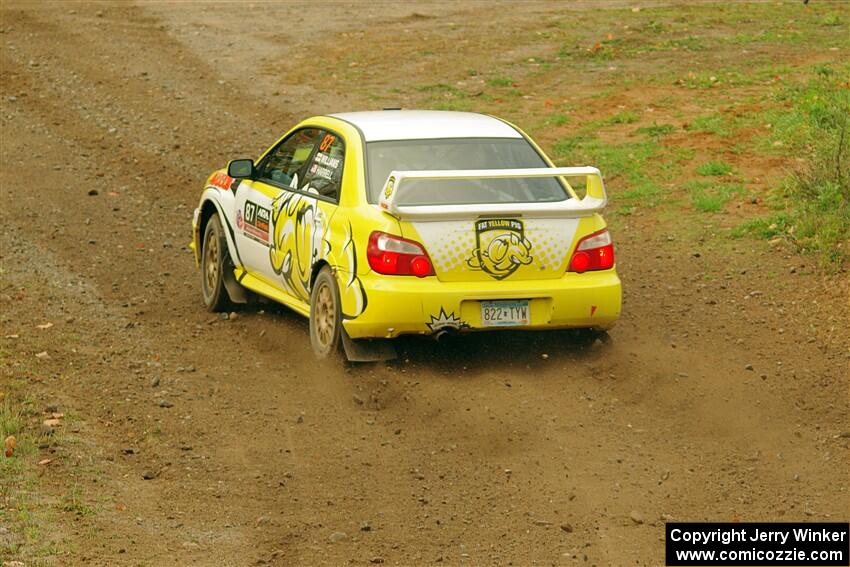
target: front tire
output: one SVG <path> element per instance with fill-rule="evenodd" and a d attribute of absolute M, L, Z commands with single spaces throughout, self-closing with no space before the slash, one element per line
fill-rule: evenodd
<path fill-rule="evenodd" d="M 201 284 L 204 303 L 209 311 L 224 311 L 231 306 L 224 282 L 225 270 L 233 269 L 229 254 L 226 238 L 217 212 L 211 216 L 205 228 L 201 253 Z"/>
<path fill-rule="evenodd" d="M 311 293 L 309 326 L 311 345 L 314 353 L 318 359 L 325 359 L 339 352 L 340 348 L 342 328 L 342 320 L 338 286 L 330 268 L 326 266 L 322 268 L 314 281 Z"/>

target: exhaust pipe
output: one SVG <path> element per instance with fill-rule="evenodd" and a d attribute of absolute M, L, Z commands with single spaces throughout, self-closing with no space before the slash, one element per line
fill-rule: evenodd
<path fill-rule="evenodd" d="M 450 337 L 458 334 L 458 330 L 449 328 L 450 329 L 443 329 L 439 330 L 431 336 L 435 339 L 434 340 L 440 343 L 444 343 Z"/>

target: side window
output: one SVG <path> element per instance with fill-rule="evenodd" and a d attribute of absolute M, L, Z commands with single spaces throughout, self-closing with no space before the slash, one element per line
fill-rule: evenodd
<path fill-rule="evenodd" d="M 344 143 L 340 136 L 330 132 L 324 132 L 318 148 L 306 172 L 306 179 L 308 183 L 305 189 L 335 200 L 339 200 L 339 196 L 345 152 Z"/>
<path fill-rule="evenodd" d="M 316 144 L 320 141 L 323 132 L 315 128 L 305 128 L 294 133 L 268 155 L 260 167 L 260 178 L 271 180 L 288 187 L 293 186 L 293 181 L 296 175 L 310 157 Z M 299 187 L 303 185 L 303 180 L 299 179 L 297 183 Z"/>

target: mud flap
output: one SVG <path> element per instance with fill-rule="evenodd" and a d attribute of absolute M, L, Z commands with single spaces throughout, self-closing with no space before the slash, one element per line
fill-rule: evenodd
<path fill-rule="evenodd" d="M 233 270 L 231 269 L 224 269 L 224 285 L 231 302 L 237 304 L 244 304 L 248 303 L 248 291 L 238 283 Z"/>
<path fill-rule="evenodd" d="M 390 340 L 384 339 L 360 339 L 356 340 L 349 337 L 346 331 L 342 328 L 341 337 L 343 346 L 347 360 L 354 362 L 371 362 L 391 360 L 396 359 L 397 355 L 395 349 Z"/>

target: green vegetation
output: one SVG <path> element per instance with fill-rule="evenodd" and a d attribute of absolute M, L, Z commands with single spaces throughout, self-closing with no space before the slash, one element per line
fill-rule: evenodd
<path fill-rule="evenodd" d="M 434 102 L 429 105 L 430 108 L 435 110 L 458 111 L 471 111 L 475 108 L 471 101 L 464 99 L 448 99 L 446 100 L 439 100 Z"/>
<path fill-rule="evenodd" d="M 416 87 L 416 91 L 427 93 L 441 93 L 459 96 L 466 95 L 461 90 L 451 85 L 442 83 L 423 85 Z"/>
<path fill-rule="evenodd" d="M 79 486 L 74 486 L 68 494 L 63 499 L 60 506 L 63 511 L 73 513 L 78 516 L 86 516 L 94 514 L 94 509 L 85 503 L 82 497 L 82 492 Z"/>
<path fill-rule="evenodd" d="M 622 40 L 608 39 L 593 45 L 584 49 L 579 49 L 579 54 L 591 59 L 611 60 L 616 56 L 619 50 L 618 47 L 622 44 Z"/>
<path fill-rule="evenodd" d="M 675 131 L 676 127 L 670 124 L 658 124 L 654 122 L 651 126 L 639 128 L 634 132 L 638 134 L 642 134 L 657 138 L 667 135 Z"/>
<path fill-rule="evenodd" d="M 42 552 L 42 537 L 40 526 L 45 525 L 43 517 L 45 513 L 37 503 L 38 486 L 33 467 L 33 456 L 36 451 L 36 444 L 27 431 L 27 419 L 34 413 L 30 402 L 6 391 L 6 396 L 0 404 L 0 481 L 0 500 L 9 504 L 0 507 L 0 525 L 8 526 L 12 535 L 4 541 L 0 541 L 0 557 L 10 554 L 14 557 L 25 547 L 33 549 L 31 555 Z M 12 455 L 6 458 L 4 442 L 8 436 L 14 436 L 16 441 Z"/>
<path fill-rule="evenodd" d="M 556 144 L 556 149 L 568 150 L 564 153 L 556 156 L 560 157 L 572 154 L 573 161 L 595 163 L 604 171 L 609 178 L 621 176 L 636 185 L 648 180 L 646 166 L 649 159 L 654 156 L 657 150 L 657 143 L 648 140 L 616 145 L 602 143 L 597 139 L 568 139 Z"/>
<path fill-rule="evenodd" d="M 604 124 L 608 125 L 619 124 L 630 124 L 638 121 L 640 117 L 636 112 L 630 111 L 622 111 L 604 121 Z"/>
<path fill-rule="evenodd" d="M 10 399 L 4 399 L 0 408 L 0 441 L 5 440 L 6 436 L 17 435 L 21 432 L 22 426 L 22 411 L 19 409 L 13 409 Z"/>
<path fill-rule="evenodd" d="M 560 126 L 566 124 L 570 121 L 570 117 L 566 115 L 562 114 L 554 114 L 550 116 L 546 120 L 547 125 Z"/>
<path fill-rule="evenodd" d="M 848 121 L 849 105 L 844 105 L 842 122 L 823 129 L 824 136 L 814 142 L 811 161 L 792 175 L 787 186 L 787 194 L 791 202 L 792 216 L 796 224 L 795 242 L 802 250 L 818 252 L 826 265 L 841 265 L 850 257 L 850 125 Z"/>
<path fill-rule="evenodd" d="M 436 83 L 432 84 L 420 85 L 414 88 L 416 91 L 427 95 L 428 99 L 424 106 L 432 109 L 441 110 L 469 111 L 474 109 L 475 105 L 470 99 L 470 95 L 465 91 L 454 86 L 444 83 Z M 482 93 L 481 100 L 489 100 L 489 96 Z"/>
<path fill-rule="evenodd" d="M 707 48 L 701 37 L 692 35 L 679 38 L 668 39 L 658 44 L 658 50 L 670 50 L 675 51 L 679 50 L 694 51 L 700 51 Z"/>
<path fill-rule="evenodd" d="M 761 30 L 755 33 L 742 33 L 731 36 L 727 39 L 728 42 L 738 44 L 761 43 L 798 43 L 803 40 L 805 36 L 802 32 L 798 31 Z"/>
<path fill-rule="evenodd" d="M 699 180 L 694 180 L 684 185 L 689 192 L 691 205 L 698 211 L 710 213 L 717 213 L 722 212 L 731 197 L 736 194 L 742 194 L 744 191 L 744 187 L 738 184 L 720 183 L 715 183 Z"/>
<path fill-rule="evenodd" d="M 787 214 L 782 213 L 763 217 L 750 219 L 742 223 L 731 231 L 732 237 L 740 237 L 748 234 L 765 239 L 770 239 L 783 236 L 792 225 Z"/>
<path fill-rule="evenodd" d="M 582 15 L 583 26 L 577 28 L 573 17 L 564 16 L 538 32 L 526 53 L 510 64 L 477 70 L 461 69 L 457 81 L 478 76 L 487 93 L 472 95 L 448 76 L 443 82 L 414 88 L 416 104 L 430 108 L 484 111 L 533 127 L 533 133 L 559 164 L 593 163 L 602 169 L 612 194 L 612 206 L 617 216 L 663 204 L 656 213 L 660 221 L 682 219 L 682 208 L 739 236 L 782 239 L 802 251 L 818 253 L 825 265 L 844 265 L 849 253 L 847 168 L 850 158 L 838 119 L 846 116 L 849 68 L 840 55 L 850 48 L 850 35 L 842 32 L 850 15 L 845 6 L 818 4 L 711 3 L 632 9 L 609 8 Z M 737 215 L 717 216 L 745 197 L 754 204 L 767 202 L 769 209 L 748 205 L 737 210 L 744 215 L 760 211 L 766 217 L 747 220 L 733 229 L 723 225 L 737 220 Z M 784 57 L 805 47 L 819 52 L 816 65 L 800 63 L 805 57 Z M 644 101 L 624 94 L 638 92 L 649 86 L 652 98 Z M 707 59 L 693 55 L 696 51 L 718 55 Z M 533 53 L 537 65 L 527 66 L 528 53 Z M 643 104 L 656 112 L 645 115 Z"/>
<path fill-rule="evenodd" d="M 795 170 L 773 196 L 775 206 L 786 211 L 765 219 L 756 219 L 743 224 L 733 233 L 737 235 L 748 233 L 767 238 L 782 237 L 793 243 L 800 251 L 816 253 L 826 269 L 840 269 L 850 257 L 850 156 L 850 93 L 843 84 L 850 71 L 850 65 L 845 64 L 835 69 L 822 66 L 814 67 L 814 76 L 807 81 L 786 86 L 776 99 L 789 104 L 786 108 L 773 112 L 772 148 L 793 149 L 802 153 L 808 160 Z"/>
<path fill-rule="evenodd" d="M 659 148 L 656 140 L 643 140 L 616 145 L 603 143 L 596 137 L 578 135 L 573 137 L 562 139 L 555 144 L 555 158 L 566 163 L 593 163 L 603 171 L 607 180 L 621 187 L 619 198 L 628 204 L 633 202 L 649 207 L 657 206 L 663 193 L 660 182 L 674 177 L 678 171 L 678 167 L 668 159 L 659 159 Z"/>
<path fill-rule="evenodd" d="M 493 87 L 509 87 L 513 86 L 514 82 L 511 78 L 500 77 L 498 78 L 487 79 L 487 85 Z"/>
<path fill-rule="evenodd" d="M 697 173 L 703 176 L 721 176 L 729 174 L 732 170 L 732 167 L 727 163 L 720 161 L 709 161 L 697 167 Z"/>
<path fill-rule="evenodd" d="M 621 198 L 627 201 L 635 201 L 651 207 L 657 205 L 658 198 L 662 192 L 661 188 L 647 179 L 627 189 L 620 194 Z"/>
<path fill-rule="evenodd" d="M 714 114 L 698 117 L 685 128 L 689 131 L 705 132 L 721 136 L 728 136 L 730 132 L 723 117 L 719 115 Z"/>
<path fill-rule="evenodd" d="M 836 13 L 826 15 L 822 20 L 822 23 L 827 26 L 839 26 L 843 25 L 843 21 L 840 16 Z"/>

